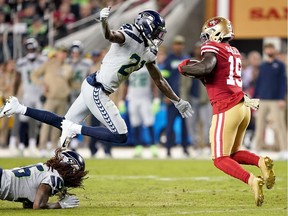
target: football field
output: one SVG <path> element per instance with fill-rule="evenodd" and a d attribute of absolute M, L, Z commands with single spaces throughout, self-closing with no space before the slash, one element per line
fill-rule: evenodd
<path fill-rule="evenodd" d="M 217 215 L 221 216 L 236 215 L 255 215 L 276 216 L 287 215 L 287 162 L 275 162 L 276 184 L 272 190 L 264 189 L 265 201 L 262 207 L 256 207 L 252 193 L 249 187 L 238 180 L 233 179 L 214 168 L 212 162 L 208 160 L 113 160 L 111 159 L 95 160 L 90 159 L 86 161 L 86 166 L 89 171 L 89 177 L 85 182 L 85 189 L 78 189 L 70 192 L 76 194 L 80 200 L 80 207 L 68 210 L 64 209 L 58 210 L 30 210 L 22 209 L 21 203 L 16 203 L 4 201 L 0 201 L 0 215 L 17 215 L 26 216 L 41 215 L 47 216 L 63 215 L 76 216 L 107 215 L 149 215 L 154 216 L 177 215 Z M 8 158 L 6 159 L 0 159 L 0 167 L 7 168 L 31 164 L 46 161 L 42 159 L 14 158 Z M 254 167 L 247 167 L 249 171 L 252 171 L 259 176 L 260 171 Z"/>

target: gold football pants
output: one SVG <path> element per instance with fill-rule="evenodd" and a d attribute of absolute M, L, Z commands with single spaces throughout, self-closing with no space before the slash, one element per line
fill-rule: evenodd
<path fill-rule="evenodd" d="M 213 115 L 212 120 L 210 131 L 210 138 L 212 158 L 215 159 L 224 156 L 228 156 L 238 151 L 243 141 L 246 129 L 250 121 L 251 113 L 250 108 L 246 107 L 243 102 L 239 103 L 232 108 L 225 112 Z"/>

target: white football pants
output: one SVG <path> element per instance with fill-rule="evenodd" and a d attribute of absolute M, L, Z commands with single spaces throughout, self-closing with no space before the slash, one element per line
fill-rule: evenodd
<path fill-rule="evenodd" d="M 125 122 L 122 118 L 118 109 L 114 103 L 109 97 L 106 93 L 104 93 L 101 87 L 94 87 L 89 84 L 85 78 L 82 84 L 81 88 L 81 92 L 77 98 L 71 106 L 65 116 L 66 119 L 76 123 L 80 123 L 87 117 L 90 112 L 104 125 L 108 128 L 111 132 L 121 134 L 126 134 L 128 131 Z"/>

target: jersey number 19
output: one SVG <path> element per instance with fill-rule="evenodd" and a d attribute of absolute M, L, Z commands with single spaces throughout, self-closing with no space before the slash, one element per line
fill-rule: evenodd
<path fill-rule="evenodd" d="M 242 87 L 241 72 L 241 59 L 237 57 L 236 59 L 235 57 L 231 56 L 230 55 L 228 60 L 230 64 L 230 67 L 229 76 L 227 80 L 227 85 L 230 85 Z"/>

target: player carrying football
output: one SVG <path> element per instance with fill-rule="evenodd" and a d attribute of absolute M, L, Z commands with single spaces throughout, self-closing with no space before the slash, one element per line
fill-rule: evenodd
<path fill-rule="evenodd" d="M 15 168 L 10 170 L 3 170 L 0 166 L 0 199 L 9 201 L 22 202 L 24 208 L 43 209 L 73 208 L 79 206 L 79 201 L 77 197 L 73 195 L 69 195 L 67 192 L 67 188 L 75 188 L 82 187 L 83 178 L 88 174 L 85 170 L 85 163 L 83 158 L 75 152 L 69 150 L 63 151 L 59 148 L 55 150 L 55 156 L 50 159 L 45 163 L 39 163 L 28 166 Z M 58 193 L 61 197 L 57 203 L 48 203 L 49 197 Z"/>
<path fill-rule="evenodd" d="M 64 117 L 46 111 L 34 109 L 20 105 L 16 97 L 11 97 L 0 111 L 0 117 L 9 116 L 15 113 L 20 113 L 56 127 L 63 130 L 60 139 L 61 146 L 66 148 L 72 138 L 77 134 L 81 134 L 94 137 L 99 140 L 121 143 L 125 143 L 127 139 L 127 127 L 120 114 L 118 109 L 109 97 L 110 94 L 117 90 L 120 84 L 127 79 L 131 73 L 140 69 L 145 65 L 158 88 L 173 102 L 183 117 L 187 117 L 191 116 L 193 112 L 189 103 L 181 99 L 176 95 L 167 82 L 162 76 L 155 63 L 158 47 L 161 43 L 166 32 L 165 21 L 156 11 L 148 10 L 139 13 L 135 20 L 135 24 L 124 24 L 118 31 L 110 30 L 107 19 L 110 13 L 110 7 L 101 9 L 100 16 L 104 37 L 112 43 L 110 48 L 103 60 L 100 70 L 87 77 L 84 81 L 81 88 L 81 92 Z M 86 118 L 90 111 L 107 128 L 101 127 L 92 127 L 82 126 L 78 124 Z"/>
<path fill-rule="evenodd" d="M 203 58 L 200 62 L 192 62 L 188 59 L 179 64 L 179 70 L 183 75 L 201 79 L 206 88 L 213 110 L 213 114 L 210 132 L 210 139 L 212 155 L 213 160 L 216 167 L 226 173 L 250 185 L 255 196 L 255 201 L 257 206 L 261 206 L 264 200 L 262 188 L 265 182 L 267 188 L 271 189 L 275 182 L 275 176 L 272 169 L 273 165 L 272 160 L 267 157 L 260 157 L 248 151 L 240 150 L 245 132 L 250 120 L 251 110 L 249 108 L 258 109 L 259 100 L 254 99 L 250 99 L 244 95 L 242 90 L 241 69 L 241 57 L 239 52 L 236 48 L 229 45 L 228 41 L 232 40 L 234 36 L 232 26 L 230 21 L 222 17 L 214 17 L 205 22 L 202 28 L 202 32 L 200 37 L 202 41 L 201 54 Z M 239 164 L 254 165 L 260 168 L 263 177 L 257 177 L 243 169 Z"/>

